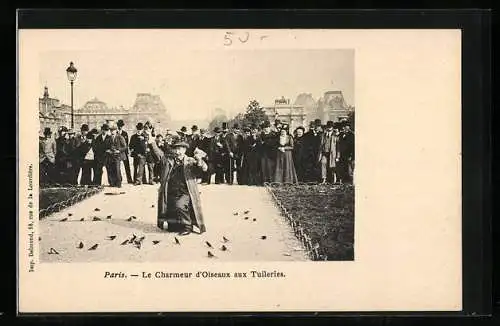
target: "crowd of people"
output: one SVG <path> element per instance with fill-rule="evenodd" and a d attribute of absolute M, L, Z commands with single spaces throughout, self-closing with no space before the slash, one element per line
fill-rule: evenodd
<path fill-rule="evenodd" d="M 40 184 L 102 185 L 103 168 L 106 169 L 109 186 L 122 187 L 122 164 L 124 165 L 127 182 L 137 185 L 158 183 L 162 173 L 158 159 L 154 152 L 151 142 L 154 138 L 155 145 L 168 157 L 173 154 L 173 143 L 181 141 L 188 144 L 186 155 L 191 156 L 196 152 L 203 152 L 203 159 L 209 168 L 200 175 L 201 183 L 211 184 L 213 175 L 215 184 L 262 185 L 267 182 L 294 183 L 300 182 L 343 183 L 352 183 L 354 167 L 354 134 L 348 121 L 334 122 L 329 120 L 324 125 L 318 118 L 309 124 L 309 130 L 299 127 L 291 131 L 288 125 L 276 120 L 273 125 L 268 121 L 255 125 L 240 127 L 236 123 L 231 130 L 226 122 L 210 132 L 193 125 L 190 134 L 185 126 L 175 133 L 156 134 L 153 126 L 149 122 L 137 124 L 135 133 L 130 136 L 123 128 L 125 123 L 120 119 L 116 124 L 103 124 L 99 130 L 95 129 L 90 130 L 87 124 L 82 125 L 79 133 L 64 127 L 59 128 L 57 138 L 54 138 L 50 128 L 45 128 L 39 147 L 40 167 Z M 132 157 L 132 169 L 128 159 Z"/>

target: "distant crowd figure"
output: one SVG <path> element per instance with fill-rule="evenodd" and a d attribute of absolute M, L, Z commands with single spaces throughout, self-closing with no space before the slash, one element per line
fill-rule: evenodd
<path fill-rule="evenodd" d="M 122 187 L 122 161 L 124 166 L 127 182 L 135 185 L 159 183 L 161 176 L 160 158 L 154 150 L 159 148 L 168 158 L 173 156 L 173 144 L 180 141 L 187 144 L 186 155 L 191 158 L 195 153 L 203 153 L 203 159 L 208 168 L 199 175 L 200 183 L 209 184 L 213 181 L 218 184 L 262 185 L 266 182 L 293 183 L 302 182 L 341 183 L 352 183 L 354 170 L 354 134 L 348 121 L 337 122 L 327 121 L 324 126 L 318 118 L 309 124 L 309 130 L 299 126 L 291 133 L 288 125 L 276 120 L 272 126 L 268 120 L 260 125 L 245 126 L 242 130 L 237 123 L 229 130 L 227 122 L 213 129 L 211 133 L 194 125 L 189 134 L 185 126 L 175 134 L 155 134 L 154 127 L 148 122 L 137 124 L 135 133 L 130 136 L 123 128 L 125 123 L 120 119 L 116 124 L 103 124 L 99 130 L 95 129 L 90 130 L 87 124 L 82 125 L 78 134 L 64 127 L 59 128 L 58 137 L 54 139 L 50 128 L 46 128 L 39 142 L 40 170 L 40 184 L 102 185 L 103 168 L 106 168 L 109 186 Z M 132 171 L 129 158 L 132 157 Z"/>

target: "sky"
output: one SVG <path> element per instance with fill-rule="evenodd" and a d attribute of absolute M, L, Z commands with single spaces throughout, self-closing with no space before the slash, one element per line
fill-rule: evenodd
<path fill-rule="evenodd" d="M 87 101 L 95 97 L 111 106 L 132 107 L 137 93 L 159 94 L 173 120 L 209 119 L 215 108 L 222 108 L 230 116 L 244 110 L 251 99 L 255 99 L 263 105 L 272 105 L 275 99 L 284 96 L 293 102 L 299 93 L 311 93 L 316 101 L 326 91 L 341 90 L 348 104 L 354 105 L 354 50 L 240 50 L 228 51 L 218 50 L 148 51 L 134 50 L 135 51 L 71 51 L 43 52 L 40 57 L 40 97 L 45 86 L 49 87 L 49 96 L 58 98 L 63 103 L 70 104 L 70 85 L 65 72 L 71 60 L 79 71 L 74 86 L 74 103 L 75 109 L 82 107 Z"/>

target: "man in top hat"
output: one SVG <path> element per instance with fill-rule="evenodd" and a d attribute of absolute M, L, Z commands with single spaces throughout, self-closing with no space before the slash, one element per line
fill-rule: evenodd
<path fill-rule="evenodd" d="M 139 122 L 136 126 L 136 133 L 131 136 L 129 146 L 131 155 L 133 159 L 133 166 L 134 170 L 133 174 L 134 184 L 137 185 L 141 185 L 144 180 L 144 176 L 145 172 L 144 170 L 146 163 L 146 151 L 148 147 L 146 136 L 144 132 L 144 127 L 143 123 Z"/>
<path fill-rule="evenodd" d="M 55 182 L 54 175 L 55 170 L 56 148 L 56 144 L 52 136 L 52 132 L 50 127 L 44 128 L 43 137 L 39 141 L 39 148 L 40 184 L 49 184 Z"/>
<path fill-rule="evenodd" d="M 242 175 L 241 177 L 242 158 L 243 136 L 239 124 L 235 123 L 232 130 L 229 134 L 232 137 L 229 137 L 228 142 L 231 146 L 231 150 L 234 154 L 235 169 L 237 182 L 241 185 L 244 184 Z"/>
<path fill-rule="evenodd" d="M 78 176 L 83 165 L 84 159 L 91 147 L 91 143 L 87 137 L 89 130 L 89 126 L 86 124 L 82 124 L 80 130 L 80 134 L 76 135 L 73 142 L 74 146 L 74 150 L 72 155 L 73 159 L 73 165 L 72 176 L 73 184 L 78 184 Z M 82 182 L 79 183 L 83 184 Z"/>
<path fill-rule="evenodd" d="M 277 151 L 278 143 L 278 137 L 276 133 L 272 131 L 271 126 L 269 121 L 265 121 L 262 125 L 262 131 L 259 138 L 258 147 L 258 151 L 260 156 L 261 162 L 261 168 L 260 170 L 262 174 L 261 182 L 272 182 L 274 179 L 276 164 Z"/>
<path fill-rule="evenodd" d="M 350 123 L 346 121 L 340 124 L 342 128 L 342 132 L 339 139 L 339 174 L 341 182 L 350 184 L 353 182 L 354 164 L 355 155 L 354 142 L 354 134 L 351 130 Z"/>
<path fill-rule="evenodd" d="M 321 165 L 321 177 L 322 183 L 334 183 L 339 181 L 336 169 L 339 159 L 339 149 L 338 145 L 339 137 L 339 129 L 338 125 L 333 123 L 333 121 L 327 121 L 325 131 L 321 134 L 320 152 L 318 156 L 318 161 Z"/>
<path fill-rule="evenodd" d="M 71 175 L 72 177 L 72 154 L 73 146 L 69 130 L 65 126 L 61 127 L 59 132 L 60 136 L 56 140 L 56 158 L 57 182 L 61 184 L 71 184 L 72 180 Z"/>
<path fill-rule="evenodd" d="M 94 175 L 93 184 L 100 186 L 102 183 L 102 179 L 103 167 L 106 166 L 106 154 L 108 142 L 107 143 L 107 138 L 110 137 L 109 132 L 109 125 L 104 123 L 101 127 L 101 131 L 99 135 L 97 135 L 92 143 L 92 148 L 94 155 L 94 166 L 93 171 L 94 169 Z M 109 174 L 109 171 L 106 172 Z"/>
<path fill-rule="evenodd" d="M 201 130 L 200 128 L 200 134 L 196 142 L 195 147 L 196 148 L 198 148 L 207 154 L 203 159 L 207 164 L 208 168 L 208 170 L 202 173 L 202 183 L 206 184 L 210 184 L 211 182 L 211 171 L 213 170 L 211 166 L 211 159 L 210 155 L 211 149 L 211 138 L 209 137 L 206 129 L 202 128 Z"/>
<path fill-rule="evenodd" d="M 224 160 L 226 155 L 227 149 L 227 144 L 223 138 L 221 129 L 219 127 L 215 127 L 213 131 L 214 135 L 211 140 L 210 152 L 209 156 L 213 166 L 213 170 L 215 174 L 215 183 L 217 184 L 224 183 Z"/>
<path fill-rule="evenodd" d="M 110 128 L 111 134 L 105 141 L 106 147 L 106 168 L 108 176 L 108 182 L 111 187 L 122 187 L 121 165 L 121 161 L 125 159 L 125 155 L 127 147 L 125 140 L 122 136 L 118 134 L 118 128 L 116 124 L 111 124 Z"/>
<path fill-rule="evenodd" d="M 193 156 L 194 150 L 198 145 L 198 142 L 200 134 L 199 129 L 197 125 L 193 125 L 191 128 L 191 133 L 190 135 L 186 135 L 186 142 L 190 145 L 188 149 L 186 154 L 189 156 Z"/>
<path fill-rule="evenodd" d="M 177 133 L 181 140 L 186 141 L 187 139 L 187 128 L 184 126 L 182 126 L 180 130 L 180 131 L 177 132 Z"/>
<path fill-rule="evenodd" d="M 308 131 L 304 136 L 304 152 L 306 156 L 304 170 L 305 168 L 304 179 L 307 182 L 318 182 L 321 178 L 321 164 L 317 161 L 321 151 L 322 124 L 320 119 L 315 119 L 313 123 L 313 128 Z"/>
<path fill-rule="evenodd" d="M 125 169 L 127 180 L 129 184 L 133 183 L 133 181 L 130 168 L 129 153 L 129 147 L 128 149 L 129 142 L 129 138 L 128 133 L 124 130 L 123 129 L 124 125 L 125 125 L 123 120 L 121 119 L 117 121 L 118 133 L 120 135 L 124 138 L 127 146 L 125 153 L 125 158 L 123 162 Z"/>
<path fill-rule="evenodd" d="M 150 139 L 149 143 L 161 166 L 161 180 L 158 194 L 157 217 L 157 224 L 159 228 L 173 232 L 179 232 L 180 236 L 188 235 L 192 232 L 195 225 L 198 229 L 200 234 L 205 232 L 206 229 L 201 208 L 201 203 L 197 183 L 197 179 L 202 171 L 208 171 L 208 166 L 203 160 L 201 156 L 190 157 L 186 155 L 186 151 L 189 146 L 185 141 L 180 140 L 172 144 L 173 151 L 174 155 L 171 157 L 167 156 L 159 149 L 154 140 Z"/>
<path fill-rule="evenodd" d="M 222 157 L 224 169 L 224 179 L 228 184 L 232 185 L 234 180 L 234 174 L 236 167 L 236 144 L 233 136 L 229 131 L 228 125 L 225 121 L 222 125 L 222 135 L 221 135 L 223 142 L 223 148 Z"/>

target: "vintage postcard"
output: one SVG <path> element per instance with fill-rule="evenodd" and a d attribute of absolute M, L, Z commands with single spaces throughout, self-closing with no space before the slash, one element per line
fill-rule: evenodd
<path fill-rule="evenodd" d="M 458 311 L 462 309 L 461 240 L 461 35 L 459 30 L 93 30 L 63 29 L 53 30 L 18 30 L 19 147 L 18 267 L 19 313 L 107 312 L 356 311 Z"/>

